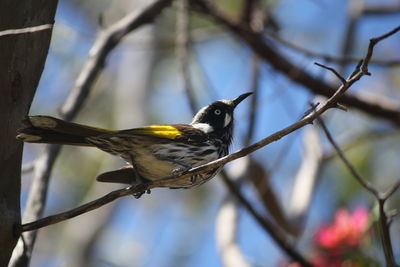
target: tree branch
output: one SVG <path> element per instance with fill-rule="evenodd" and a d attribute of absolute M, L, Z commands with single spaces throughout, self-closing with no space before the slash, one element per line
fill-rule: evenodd
<path fill-rule="evenodd" d="M 343 84 L 347 83 L 346 82 L 346 79 L 333 68 L 317 62 L 314 62 L 314 64 L 320 67 L 328 70 L 334 73 L 334 74 L 342 83 Z"/>

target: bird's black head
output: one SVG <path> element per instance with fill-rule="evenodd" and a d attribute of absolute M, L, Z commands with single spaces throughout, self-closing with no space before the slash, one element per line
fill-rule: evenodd
<path fill-rule="evenodd" d="M 220 100 L 212 103 L 198 111 L 196 115 L 195 115 L 191 124 L 195 127 L 209 134 L 214 134 L 218 137 L 223 138 L 229 138 L 229 143 L 232 136 L 233 124 L 233 116 L 234 110 L 239 103 L 252 94 L 253 93 L 247 93 L 241 95 L 233 100 Z"/>

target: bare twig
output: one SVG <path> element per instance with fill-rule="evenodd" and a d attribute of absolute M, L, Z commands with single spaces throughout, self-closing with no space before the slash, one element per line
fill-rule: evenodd
<path fill-rule="evenodd" d="M 343 84 L 347 83 L 346 82 L 346 79 L 337 71 L 333 68 L 317 62 L 314 62 L 314 64 L 318 66 L 328 70 L 332 72 L 342 83 Z"/>
<path fill-rule="evenodd" d="M 342 151 L 346 151 L 366 142 L 371 142 L 372 139 L 379 139 L 387 137 L 397 133 L 397 130 L 383 130 L 379 129 L 377 130 L 373 130 L 361 133 L 354 136 L 349 136 L 340 138 L 339 144 L 340 144 Z M 323 160 L 324 162 L 328 161 L 335 157 L 337 153 L 335 149 L 333 148 L 328 148 L 324 151 Z"/>
<path fill-rule="evenodd" d="M 290 79 L 304 86 L 314 93 L 330 97 L 336 91 L 333 87 L 318 79 L 301 68 L 294 65 L 288 59 L 273 48 L 265 39 L 262 34 L 255 32 L 248 28 L 231 20 L 217 9 L 209 2 L 202 0 L 191 1 L 198 11 L 211 17 L 217 22 L 229 30 L 235 35 L 244 41 L 263 59 L 267 61 L 276 69 L 288 75 Z M 386 99 L 384 101 L 375 99 L 371 99 L 362 95 L 347 94 L 342 97 L 341 102 L 350 107 L 356 108 L 369 114 L 376 117 L 385 119 L 393 123 L 398 126 L 400 125 L 400 110 L 397 104 L 390 100 Z"/>
<path fill-rule="evenodd" d="M 373 195 L 377 198 L 379 197 L 379 193 L 367 180 L 363 179 L 361 175 L 357 172 L 353 165 L 348 160 L 339 146 L 335 141 L 326 126 L 322 119 L 319 118 L 318 121 L 322 128 L 329 141 L 335 149 L 337 151 L 338 155 L 349 170 L 351 173 L 362 186 Z"/>
<path fill-rule="evenodd" d="M 390 198 L 400 187 L 400 180 L 396 182 L 392 187 L 388 189 L 385 193 L 381 194 L 381 198 L 384 200 L 386 200 Z"/>
<path fill-rule="evenodd" d="M 399 31 L 400 31 L 400 25 L 389 32 L 380 36 L 370 39 L 367 55 L 364 60 L 362 65 L 361 66 L 363 72 L 368 73 L 368 64 L 372 57 L 373 51 L 376 44 L 385 39 L 393 35 Z"/>

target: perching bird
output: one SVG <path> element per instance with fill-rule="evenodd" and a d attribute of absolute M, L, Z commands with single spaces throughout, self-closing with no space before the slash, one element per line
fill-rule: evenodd
<path fill-rule="evenodd" d="M 17 138 L 25 142 L 59 144 L 82 146 L 93 146 L 111 154 L 119 156 L 125 160 L 129 165 L 121 169 L 101 174 L 97 177 L 97 181 L 132 184 L 139 183 L 144 181 L 160 179 L 215 160 L 228 154 L 228 150 L 232 140 L 233 126 L 233 115 L 235 107 L 252 93 L 245 93 L 233 100 L 220 100 L 212 103 L 199 110 L 190 124 L 155 125 L 118 131 L 108 130 L 68 122 L 48 116 L 34 116 L 28 117 L 24 120 L 25 128 L 19 129 Z M 202 184 L 216 175 L 220 168 L 216 168 L 210 171 L 182 179 L 175 179 L 162 185 L 162 187 L 177 188 L 188 188 Z"/>

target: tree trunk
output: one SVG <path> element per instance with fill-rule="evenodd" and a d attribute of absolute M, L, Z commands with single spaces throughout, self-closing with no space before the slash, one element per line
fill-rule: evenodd
<path fill-rule="evenodd" d="M 21 125 L 21 121 L 28 112 L 43 69 L 51 38 L 51 28 L 46 30 L 23 33 L 13 33 L 5 34 L 5 30 L 19 29 L 47 24 L 53 24 L 57 4 L 57 0 L 0 0 L 0 7 L 0 126 L 0 197 L 0 266 L 7 266 L 10 256 L 19 236 L 18 230 L 20 223 L 20 173 L 22 154 L 22 143 L 15 139 L 16 131 Z"/>

